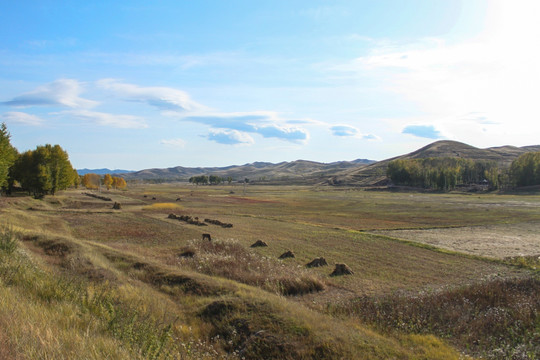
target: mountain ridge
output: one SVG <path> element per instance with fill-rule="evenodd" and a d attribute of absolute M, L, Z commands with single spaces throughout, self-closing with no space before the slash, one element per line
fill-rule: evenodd
<path fill-rule="evenodd" d="M 520 147 L 509 145 L 500 146 L 481 149 L 461 142 L 449 140 L 438 140 L 409 153 L 378 161 L 363 159 L 325 163 L 300 159 L 295 161 L 274 163 L 258 161 L 241 165 L 233 165 L 222 167 L 186 167 L 180 166 L 165 168 L 154 168 L 137 171 L 122 172 L 118 170 L 98 169 L 100 176 L 106 173 L 119 174 L 127 180 L 155 181 L 160 182 L 187 181 L 191 176 L 214 175 L 225 178 L 230 177 L 237 181 L 246 179 L 266 184 L 329 185 L 372 186 L 382 184 L 386 181 L 386 169 L 390 161 L 398 159 L 415 159 L 433 157 L 453 157 L 466 158 L 479 161 L 495 161 L 501 168 L 506 168 L 521 154 L 532 151 L 540 151 L 540 145 L 531 145 Z M 81 176 L 81 170 L 77 170 Z"/>

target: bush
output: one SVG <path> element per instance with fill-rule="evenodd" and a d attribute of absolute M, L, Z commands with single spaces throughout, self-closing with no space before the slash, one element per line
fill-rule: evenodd
<path fill-rule="evenodd" d="M 0 251 L 1 251 L 7 254 L 12 254 L 17 248 L 17 236 L 12 227 L 8 225 L 3 225 L 0 229 Z"/>

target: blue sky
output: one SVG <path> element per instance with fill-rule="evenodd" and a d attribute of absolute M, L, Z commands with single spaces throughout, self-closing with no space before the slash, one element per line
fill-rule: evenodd
<path fill-rule="evenodd" d="M 540 27 L 536 18 L 540 8 L 537 1 L 451 1 L 299 1 L 93 1 L 20 1 L 3 2 L 0 8 L 0 119 L 8 125 L 13 143 L 21 152 L 46 143 L 59 144 L 67 150 L 74 167 L 137 169 L 179 166 L 222 166 L 260 161 L 278 162 L 302 159 L 326 162 L 364 158 L 379 160 L 406 153 L 439 139 L 453 139 L 479 147 L 539 144 L 540 126 L 537 101 L 540 78 Z"/>

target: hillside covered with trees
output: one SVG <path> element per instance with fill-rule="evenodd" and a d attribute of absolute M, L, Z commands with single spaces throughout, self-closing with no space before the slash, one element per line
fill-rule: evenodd
<path fill-rule="evenodd" d="M 521 155 L 511 163 L 510 168 L 503 168 L 493 161 L 484 161 L 461 158 L 444 157 L 417 159 L 397 159 L 389 162 L 387 169 L 387 175 L 394 184 L 416 187 L 427 189 L 450 190 L 460 186 L 482 185 L 487 187 L 491 190 L 502 188 L 540 185 L 540 152 L 529 152 Z"/>

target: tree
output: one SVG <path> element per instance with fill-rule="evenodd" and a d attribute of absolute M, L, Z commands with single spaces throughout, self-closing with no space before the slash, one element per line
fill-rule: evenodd
<path fill-rule="evenodd" d="M 0 187 L 5 191 L 9 188 L 11 176 L 10 175 L 10 169 L 15 162 L 18 155 L 17 150 L 12 146 L 10 142 L 11 136 L 6 127 L 5 123 L 0 124 Z"/>
<path fill-rule="evenodd" d="M 127 187 L 127 184 L 125 180 L 121 177 L 113 177 L 112 180 L 112 186 L 116 189 L 123 189 Z"/>
<path fill-rule="evenodd" d="M 113 184 L 113 177 L 109 174 L 105 174 L 103 180 L 103 185 L 105 185 L 107 189 L 107 190 L 111 190 L 110 189 Z"/>
<path fill-rule="evenodd" d="M 83 176 L 81 181 L 82 185 L 86 187 L 88 189 L 93 189 L 97 190 L 99 187 L 101 178 L 98 174 L 92 173 L 88 173 Z"/>
<path fill-rule="evenodd" d="M 54 195 L 57 191 L 62 190 L 67 188 L 76 182 L 76 174 L 69 160 L 68 154 L 58 145 L 47 145 L 43 146 L 38 146 L 35 150 L 26 152 L 18 157 L 13 166 L 13 177 L 21 184 L 22 188 L 32 193 L 34 197 L 39 198 L 46 194 Z"/>
<path fill-rule="evenodd" d="M 209 182 L 209 177 L 205 175 L 202 175 L 198 176 L 194 176 L 189 179 L 190 184 L 191 183 L 194 183 L 195 185 L 204 184 L 208 184 Z"/>
<path fill-rule="evenodd" d="M 521 186 L 540 185 L 540 152 L 530 152 L 521 155 L 515 160 L 513 162 L 510 168 L 510 176 L 513 183 L 517 186 Z"/>

